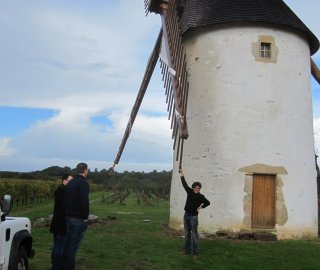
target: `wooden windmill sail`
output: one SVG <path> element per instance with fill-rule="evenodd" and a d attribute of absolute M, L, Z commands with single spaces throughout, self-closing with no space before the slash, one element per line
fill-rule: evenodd
<path fill-rule="evenodd" d="M 184 140 L 189 136 L 186 118 L 188 92 L 189 86 L 185 51 L 183 47 L 181 38 L 182 34 L 180 23 L 180 14 L 183 8 L 182 1 L 176 0 L 145 0 L 145 4 L 146 14 L 153 12 L 161 16 L 162 26 L 149 60 L 141 85 L 139 92 L 134 105 L 121 143 L 113 165 L 111 169 L 113 170 L 116 164 L 118 164 L 120 159 L 142 101 L 158 59 L 160 58 L 160 65 L 162 72 L 162 78 L 164 82 L 166 100 L 168 107 L 169 119 L 171 119 L 172 139 L 174 140 L 173 147 L 176 151 L 176 160 L 179 161 L 179 167 L 181 167 Z M 311 58 L 311 73 L 318 83 L 320 83 L 320 70 Z M 161 50 L 165 53 L 166 59 L 162 58 L 160 54 Z M 312 46 L 313 52 L 317 46 Z M 210 3 L 214 6 L 214 2 L 220 1 L 213 1 Z M 291 22 L 285 22 L 284 24 L 291 24 Z M 295 21 L 292 26 L 296 28 Z M 261 21 L 258 17 L 254 20 Z M 304 26 L 301 30 L 305 31 Z M 214 23 L 220 23 L 219 21 Z"/>
<path fill-rule="evenodd" d="M 316 81 L 320 84 L 320 71 L 316 64 L 312 59 L 311 57 L 311 73 Z"/>
<path fill-rule="evenodd" d="M 123 138 L 111 170 L 118 164 L 120 159 L 142 101 L 157 62 L 160 57 L 160 64 L 165 91 L 167 105 L 167 110 L 169 114 L 168 118 L 171 119 L 171 124 L 173 144 L 173 149 L 176 149 L 176 161 L 179 161 L 181 167 L 183 148 L 183 141 L 188 138 L 188 131 L 186 117 L 188 90 L 188 76 L 186 66 L 185 55 L 181 40 L 179 24 L 178 11 L 179 5 L 174 1 L 167 2 L 165 1 L 153 1 L 145 0 L 146 14 L 151 10 L 160 14 L 162 21 L 162 27 L 160 31 L 153 50 L 149 59 L 137 98 L 131 112 Z M 162 59 L 160 55 L 161 47 L 162 47 L 162 54 L 166 54 Z"/>

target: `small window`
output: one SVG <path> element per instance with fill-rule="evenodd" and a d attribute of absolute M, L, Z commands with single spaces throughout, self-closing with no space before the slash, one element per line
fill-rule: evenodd
<path fill-rule="evenodd" d="M 271 43 L 267 43 L 263 42 L 261 44 L 260 53 L 260 57 L 265 58 L 271 58 Z"/>
<path fill-rule="evenodd" d="M 278 57 L 279 51 L 276 45 L 276 42 L 274 37 L 270 35 L 259 35 L 257 41 L 252 43 L 252 54 L 255 59 L 255 61 L 259 62 L 268 63 L 277 63 L 277 59 Z"/>

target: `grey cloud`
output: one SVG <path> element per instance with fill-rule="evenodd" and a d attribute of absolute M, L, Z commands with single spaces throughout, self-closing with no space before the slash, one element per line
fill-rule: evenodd
<path fill-rule="evenodd" d="M 100 72 L 105 72 L 110 75 L 115 76 L 119 76 L 124 74 L 114 72 L 113 67 L 109 64 L 105 62 L 93 62 L 85 64 L 68 63 L 51 58 L 35 58 L 31 60 L 33 63 L 58 70 L 64 71 L 83 72 L 91 72 L 95 73 Z"/>
<path fill-rule="evenodd" d="M 41 65 L 52 68 L 59 70 L 64 70 L 62 71 L 70 70 L 70 65 L 64 62 L 50 58 L 35 58 L 31 60 L 31 61 L 36 64 Z"/>

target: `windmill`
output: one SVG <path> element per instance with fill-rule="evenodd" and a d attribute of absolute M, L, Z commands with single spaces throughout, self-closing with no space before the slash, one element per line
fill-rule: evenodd
<path fill-rule="evenodd" d="M 215 203 L 215 208 L 205 213 L 201 224 L 206 232 L 265 229 L 274 231 L 279 238 L 315 237 L 317 233 L 317 215 L 314 155 L 310 85 L 310 72 L 320 84 L 320 70 L 310 57 L 319 49 L 319 41 L 313 34 L 282 0 L 201 0 L 168 1 L 154 0 L 145 0 L 146 13 L 152 12 L 160 15 L 162 26 L 151 55 L 117 155 L 114 161 L 113 169 L 120 159 L 152 74 L 159 58 L 164 84 L 169 116 L 171 123 L 175 163 L 172 177 L 170 224 L 173 228 L 180 228 L 184 198 L 179 181 L 178 168 L 186 167 L 190 176 L 203 182 L 207 195 Z"/>

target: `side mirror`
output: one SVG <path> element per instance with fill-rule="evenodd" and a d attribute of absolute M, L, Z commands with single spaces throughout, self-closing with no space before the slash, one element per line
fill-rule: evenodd
<path fill-rule="evenodd" d="M 4 220 L 6 215 L 10 212 L 11 208 L 11 195 L 4 195 L 2 199 L 1 208 L 1 221 L 3 221 Z"/>

